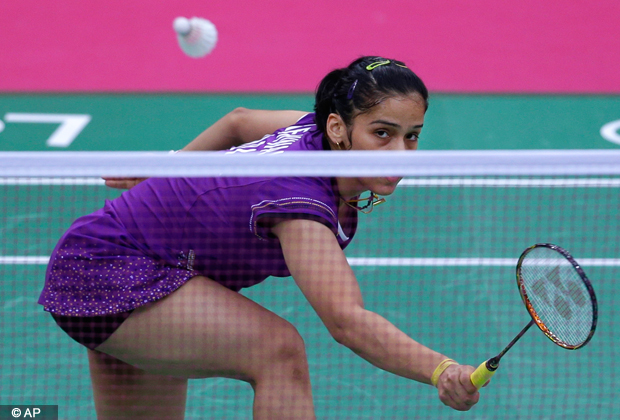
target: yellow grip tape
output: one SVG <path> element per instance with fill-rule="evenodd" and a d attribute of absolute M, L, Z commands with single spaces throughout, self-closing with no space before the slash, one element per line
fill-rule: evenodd
<path fill-rule="evenodd" d="M 472 373 L 470 378 L 473 385 L 478 389 L 479 389 L 495 374 L 495 370 L 491 371 L 487 368 L 486 364 L 487 362 L 485 361 Z"/>

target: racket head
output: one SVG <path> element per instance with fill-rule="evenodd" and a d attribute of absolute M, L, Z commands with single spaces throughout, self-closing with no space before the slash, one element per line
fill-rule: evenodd
<path fill-rule="evenodd" d="M 522 300 L 535 323 L 546 336 L 556 344 L 566 349 L 574 350 L 585 346 L 591 339 L 595 332 L 598 318 L 598 306 L 596 296 L 590 281 L 579 264 L 566 250 L 556 245 L 545 243 L 540 243 L 527 248 L 519 258 L 516 269 L 517 283 Z"/>

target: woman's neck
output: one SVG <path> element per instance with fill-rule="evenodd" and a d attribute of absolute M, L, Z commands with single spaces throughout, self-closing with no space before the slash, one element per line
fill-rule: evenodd
<path fill-rule="evenodd" d="M 349 200 L 355 198 L 367 190 L 367 189 L 362 186 L 357 178 L 341 177 L 336 177 L 336 182 L 338 190 L 340 197 L 344 200 Z"/>

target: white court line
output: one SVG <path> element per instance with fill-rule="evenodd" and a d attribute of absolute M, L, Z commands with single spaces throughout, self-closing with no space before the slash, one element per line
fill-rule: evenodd
<path fill-rule="evenodd" d="M 4 178 L 0 177 L 0 185 L 43 185 L 41 186 L 50 185 L 99 185 L 104 186 L 104 180 L 100 178 L 90 177 L 78 177 L 74 178 L 62 177 L 31 177 L 33 178 L 25 177 L 8 177 Z"/>
<path fill-rule="evenodd" d="M 505 258 L 372 258 L 348 258 L 349 264 L 353 266 L 452 266 L 516 266 L 517 259 Z M 583 266 L 620 266 L 620 259 L 608 258 L 582 258 L 577 261 Z"/>
<path fill-rule="evenodd" d="M 506 258 L 369 258 L 350 257 L 348 259 L 350 266 L 405 266 L 416 267 L 457 266 L 509 266 L 514 267 L 518 259 Z M 0 265 L 46 265 L 49 261 L 49 257 L 45 256 L 0 256 Z M 601 267 L 613 267 L 620 266 L 620 259 L 610 258 L 584 258 L 578 260 L 581 265 L 588 267 L 600 266 Z"/>
<path fill-rule="evenodd" d="M 453 187 L 457 186 L 468 187 L 496 187 L 529 188 L 552 187 L 589 187 L 594 188 L 599 187 L 620 187 L 620 178 L 558 178 L 554 179 L 538 178 L 519 179 L 509 178 L 411 178 L 400 181 L 399 186 L 415 186 L 424 187 L 428 186 L 443 187 Z"/>
<path fill-rule="evenodd" d="M 0 256 L 0 265 L 34 265 L 38 264 L 41 265 L 49 263 L 49 256 Z"/>
<path fill-rule="evenodd" d="M 370 258 L 354 258 L 348 258 L 350 266 L 515 266 L 518 259 L 496 258 Z"/>

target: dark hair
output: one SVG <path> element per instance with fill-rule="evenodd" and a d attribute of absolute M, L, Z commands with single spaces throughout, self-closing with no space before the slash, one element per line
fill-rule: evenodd
<path fill-rule="evenodd" d="M 372 108 L 388 98 L 396 96 L 402 96 L 418 92 L 424 100 L 426 110 L 428 106 L 428 91 L 421 79 L 402 62 L 377 56 L 366 56 L 353 61 L 348 67 L 334 70 L 325 76 L 317 88 L 315 99 L 315 109 L 317 127 L 326 134 L 326 125 L 329 114 L 334 113 L 339 114 L 348 127 L 356 115 L 367 112 Z"/>

